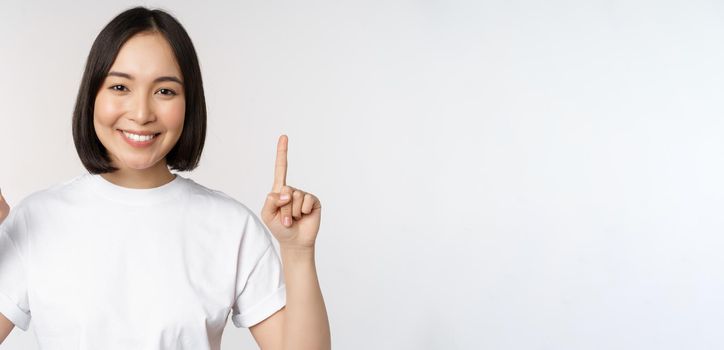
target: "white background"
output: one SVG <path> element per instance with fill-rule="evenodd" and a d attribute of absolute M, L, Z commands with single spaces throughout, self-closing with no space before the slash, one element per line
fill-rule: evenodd
<path fill-rule="evenodd" d="M 209 113 L 207 142 L 199 169 L 183 175 L 227 193 L 258 211 L 271 188 L 277 136 L 285 132 L 290 139 L 288 184 L 318 195 L 323 205 L 322 224 L 317 243 L 317 268 L 330 319 L 334 349 L 724 349 L 724 105 L 724 5 L 716 1 L 399 1 L 228 1 L 100 2 L 87 0 L 70 3 L 51 1 L 3 1 L 0 12 L 0 185 L 11 206 L 30 193 L 84 172 L 73 145 L 70 120 L 86 58 L 96 34 L 117 14 L 137 3 L 166 9 L 179 19 L 193 39 L 201 64 Z M 227 323 L 222 349 L 257 348 L 248 331 Z M 32 325 L 28 333 L 15 328 L 2 349 L 36 349 Z"/>

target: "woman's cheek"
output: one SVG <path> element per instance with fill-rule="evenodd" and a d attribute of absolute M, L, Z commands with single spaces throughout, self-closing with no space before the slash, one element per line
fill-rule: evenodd
<path fill-rule="evenodd" d="M 108 123 L 112 123 L 116 115 L 118 115 L 122 109 L 122 107 L 119 101 L 114 101 L 114 99 L 109 97 L 107 94 L 102 93 L 98 95 L 96 100 L 94 109 L 95 117 L 106 124 Z"/>
<path fill-rule="evenodd" d="M 174 103 L 167 105 L 164 114 L 166 118 L 167 129 L 177 130 L 179 133 L 183 127 L 185 112 L 185 102 L 181 99 L 178 101 L 174 101 Z"/>

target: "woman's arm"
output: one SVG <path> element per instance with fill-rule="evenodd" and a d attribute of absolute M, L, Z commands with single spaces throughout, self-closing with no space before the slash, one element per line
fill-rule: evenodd
<path fill-rule="evenodd" d="M 0 344 L 2 343 L 14 328 L 14 324 L 9 320 L 2 314 L 0 312 Z M 8 215 L 10 210 L 9 206 L 0 192 L 0 225 Z"/>
<path fill-rule="evenodd" d="M 250 329 L 262 350 L 325 350 L 331 348 L 330 327 L 316 272 L 315 257 L 315 243 L 321 220 L 321 202 L 315 195 L 286 185 L 288 139 L 286 135 L 281 135 L 278 141 L 273 186 L 262 208 L 262 218 L 280 244 L 281 255 L 286 288 L 286 306 L 280 311 Z"/>
<path fill-rule="evenodd" d="M 287 293 L 286 306 L 269 318 L 250 328 L 251 333 L 262 350 L 311 349 L 318 350 L 331 349 L 330 328 L 328 318 L 317 275 L 313 248 L 309 249 L 287 248 L 281 246 L 281 252 Z"/>
<path fill-rule="evenodd" d="M 328 318 L 317 275 L 314 254 L 314 248 L 308 249 L 281 248 L 281 253 L 287 290 L 287 302 L 284 326 L 284 344 L 283 349 L 331 349 L 330 329 Z"/>
<path fill-rule="evenodd" d="M 1 313 L 0 314 L 0 343 L 1 345 L 6 338 L 11 332 L 14 328 L 14 324 L 9 320 Z"/>
<path fill-rule="evenodd" d="M 9 205 L 7 203 L 2 195 L 1 190 L 0 192 L 0 222 L 1 224 L 8 215 L 9 215 L 10 209 Z"/>

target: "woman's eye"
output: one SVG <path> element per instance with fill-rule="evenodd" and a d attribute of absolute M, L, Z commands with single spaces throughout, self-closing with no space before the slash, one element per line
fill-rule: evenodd
<path fill-rule="evenodd" d="M 168 89 L 163 88 L 158 91 L 163 95 L 169 96 L 173 96 L 176 95 L 175 91 Z M 128 89 L 125 86 L 121 85 L 114 85 L 110 87 L 111 90 L 118 91 L 124 91 Z"/>
<path fill-rule="evenodd" d="M 121 87 L 122 89 L 126 89 L 126 87 L 122 85 L 114 85 L 109 88 L 116 91 L 124 91 L 122 90 L 114 89 L 117 87 Z"/>

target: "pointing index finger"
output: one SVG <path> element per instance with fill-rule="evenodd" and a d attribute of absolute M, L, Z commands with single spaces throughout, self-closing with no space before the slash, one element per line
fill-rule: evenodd
<path fill-rule="evenodd" d="M 272 191 L 280 194 L 282 187 L 286 185 L 287 161 L 288 139 L 287 135 L 281 135 L 278 140 L 277 151 L 275 166 L 274 182 Z"/>

